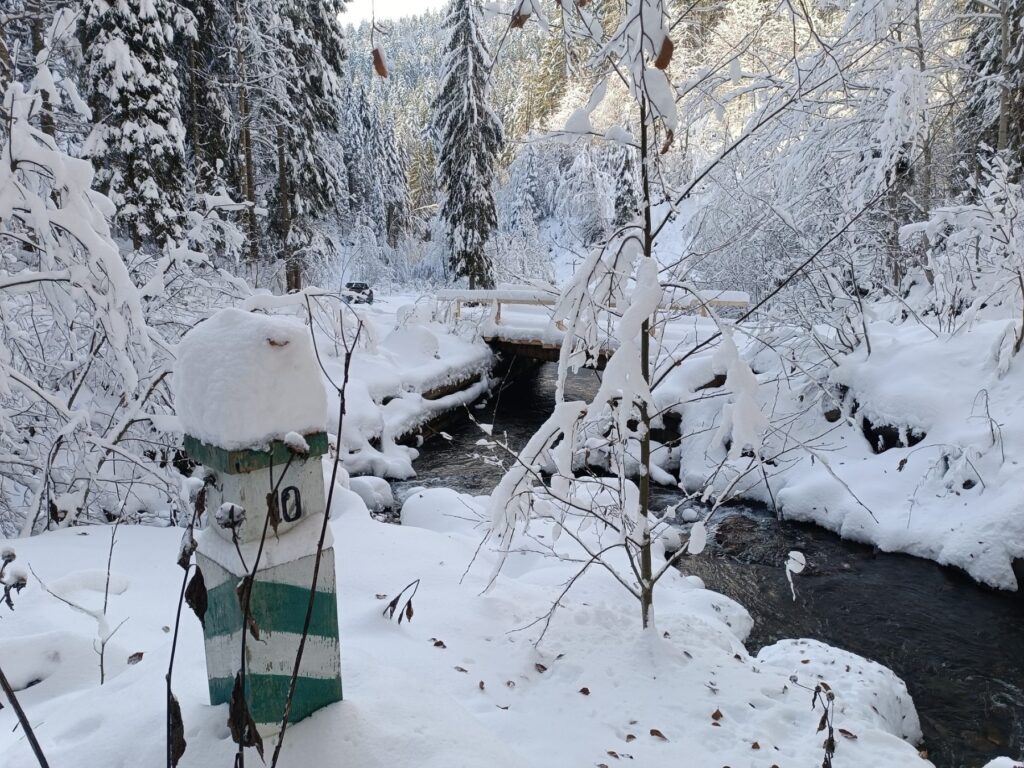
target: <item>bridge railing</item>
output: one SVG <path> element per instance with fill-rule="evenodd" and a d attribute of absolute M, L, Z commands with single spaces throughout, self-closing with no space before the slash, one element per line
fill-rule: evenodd
<path fill-rule="evenodd" d="M 443 289 L 437 292 L 436 298 L 441 301 L 451 302 L 454 306 L 454 320 L 461 320 L 462 304 L 474 304 L 491 303 L 493 307 L 492 321 L 496 324 L 501 324 L 502 305 L 517 306 L 540 306 L 551 307 L 557 304 L 560 298 L 556 293 L 547 290 L 525 287 L 521 288 L 480 289 Z M 708 307 L 745 309 L 750 305 L 750 296 L 746 292 L 722 290 L 703 290 L 684 298 L 674 298 L 661 304 L 661 309 L 665 311 L 683 312 L 694 311 L 701 316 L 708 316 Z"/>

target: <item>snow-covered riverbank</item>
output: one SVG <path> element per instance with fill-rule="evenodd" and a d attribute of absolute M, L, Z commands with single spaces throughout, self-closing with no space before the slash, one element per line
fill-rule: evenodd
<path fill-rule="evenodd" d="M 346 413 L 342 436 L 344 465 L 351 473 L 393 478 L 407 478 L 415 476 L 411 463 L 417 454 L 415 449 L 395 442 L 413 436 L 419 428 L 441 414 L 473 403 L 488 391 L 493 356 L 489 348 L 469 329 L 458 329 L 434 320 L 435 302 L 428 297 L 401 295 L 382 298 L 371 305 L 359 304 L 335 313 L 315 312 L 315 335 L 328 394 L 329 429 L 336 433 L 338 408 L 337 388 L 344 381 L 345 351 L 340 335 L 339 318 L 345 323 L 348 341 L 355 340 L 346 392 Z M 307 317 L 307 304 L 302 294 L 281 298 L 256 295 L 245 306 Z"/>
<path fill-rule="evenodd" d="M 641 633 L 636 603 L 604 573 L 588 572 L 562 604 L 541 647 L 533 647 L 540 625 L 524 628 L 547 611 L 578 566 L 574 562 L 521 554 L 509 562 L 492 590 L 483 595 L 496 555 L 480 545 L 482 501 L 438 489 L 413 496 L 404 509 L 402 527 L 374 522 L 357 496 L 339 491 L 333 525 L 337 558 L 345 700 L 290 729 L 282 765 L 303 766 L 330 760 L 344 765 L 457 767 L 610 765 L 632 757 L 635 766 L 804 766 L 821 762 L 823 734 L 816 732 L 822 709 L 811 709 L 812 688 L 823 680 L 836 692 L 837 766 L 928 766 L 909 742 L 919 735 L 916 713 L 902 683 L 879 665 L 813 642 L 782 642 L 751 658 L 741 643 L 751 624 L 741 606 L 674 572 L 658 587 L 656 632 Z M 125 622 L 106 648 L 106 684 L 99 686 L 98 660 L 92 649 L 97 623 L 42 592 L 34 578 L 4 618 L 0 655 L 53 765 L 74 764 L 82 753 L 95 756 L 96 765 L 159 765 L 163 762 L 164 680 L 181 571 L 175 564 L 180 530 L 129 527 L 117 530 L 107 623 Z M 30 565 L 51 589 L 92 609 L 102 605 L 110 528 L 86 528 L 49 533 L 17 543 L 19 562 Z M 193 616 L 184 616 L 173 687 L 182 703 L 188 748 L 182 766 L 230 765 L 234 748 L 226 726 L 226 707 L 208 707 L 201 630 Z M 0 767 L 23 768 L 33 762 L 10 708 L 0 711 Z M 419 578 L 413 621 L 400 625 L 381 616 L 389 597 Z M 540 523 L 534 535 L 551 535 Z"/>
<path fill-rule="evenodd" d="M 681 474 L 688 489 L 711 487 L 778 506 L 787 518 L 817 523 L 849 538 L 961 568 L 982 583 L 1005 589 L 1017 588 L 1012 561 L 1024 557 L 1024 522 L 1019 491 L 1024 478 L 1024 370 L 1002 350 L 1006 322 L 981 322 L 954 335 L 935 333 L 920 325 L 871 324 L 871 352 L 864 346 L 833 364 L 826 361 L 810 362 L 798 352 L 802 340 L 777 333 L 735 335 L 742 354 L 758 376 L 757 403 L 769 421 L 760 453 L 763 466 L 748 456 L 730 459 L 719 431 L 723 403 L 734 397 L 729 383 L 717 378 L 714 349 L 701 352 L 667 374 L 657 393 L 660 405 L 682 413 Z M 693 319 L 688 347 L 713 332 L 711 321 Z"/>

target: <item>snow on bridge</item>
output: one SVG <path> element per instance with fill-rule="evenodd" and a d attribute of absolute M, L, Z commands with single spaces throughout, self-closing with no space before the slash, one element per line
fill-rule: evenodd
<path fill-rule="evenodd" d="M 454 321 L 460 320 L 466 307 L 483 308 L 480 318 L 481 335 L 486 343 L 496 351 L 542 361 L 557 361 L 566 329 L 561 321 L 552 322 L 552 311 L 561 298 L 555 291 L 527 286 L 480 290 L 449 289 L 438 291 L 436 300 L 452 304 Z M 725 290 L 702 290 L 683 296 L 674 296 L 663 302 L 662 310 L 667 313 L 707 317 L 711 308 L 746 309 L 750 304 L 750 297 L 746 292 Z M 595 367 L 602 370 L 614 347 L 610 338 L 598 358 Z"/>

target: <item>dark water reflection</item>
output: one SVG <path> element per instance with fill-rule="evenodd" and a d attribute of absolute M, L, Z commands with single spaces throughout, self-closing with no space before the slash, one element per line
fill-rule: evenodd
<path fill-rule="evenodd" d="M 844 541 L 817 527 L 777 521 L 764 509 L 735 506 L 723 515 L 703 556 L 685 561 L 684 569 L 701 577 L 709 587 L 743 603 L 756 622 L 747 646 L 753 651 L 784 637 L 811 637 L 885 663 L 906 681 L 919 712 L 929 757 L 941 768 L 974 768 L 1001 754 L 1024 757 L 1024 597 L 983 589 L 960 573 L 917 558 L 876 552 L 872 548 Z M 446 486 L 470 493 L 489 493 L 502 471 L 488 462 L 476 442 L 485 436 L 468 419 L 446 428 L 452 440 L 434 439 L 416 463 L 417 481 L 395 485 L 399 498 L 415 485 Z M 555 366 L 546 365 L 520 379 L 475 413 L 482 422 L 493 422 L 495 435 L 504 433 L 512 447 L 520 448 L 550 413 L 553 405 Z M 797 579 L 798 598 L 793 601 L 782 565 L 788 550 L 804 551 L 809 567 Z M 596 374 L 584 373 L 570 380 L 568 397 L 589 398 L 596 388 Z M 664 507 L 680 499 L 676 492 L 659 489 L 655 500 Z"/>

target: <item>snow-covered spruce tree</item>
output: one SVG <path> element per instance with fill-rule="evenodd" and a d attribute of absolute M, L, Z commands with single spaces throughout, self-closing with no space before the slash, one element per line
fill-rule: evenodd
<path fill-rule="evenodd" d="M 619 144 L 615 144 L 607 149 L 604 161 L 607 165 L 609 174 L 614 181 L 614 218 L 612 222 L 613 226 L 618 227 L 625 225 L 633 219 L 639 211 L 639 204 L 637 187 L 635 151 L 630 147 Z"/>
<path fill-rule="evenodd" d="M 344 143 L 349 199 L 348 204 L 352 218 L 372 228 L 377 236 L 394 249 L 408 225 L 410 214 L 409 190 L 405 157 L 397 143 L 394 120 L 361 82 L 351 82 L 346 91 L 342 134 Z"/>
<path fill-rule="evenodd" d="M 962 81 L 966 119 L 959 137 L 965 161 L 971 170 L 977 170 L 978 152 L 982 144 L 993 150 L 1011 152 L 1013 165 L 1019 167 L 1024 161 L 1024 37 L 1020 32 L 1024 14 L 1024 4 L 1018 0 L 1005 0 L 994 4 L 975 2 L 967 4 L 975 24 L 963 52 L 963 74 Z"/>
<path fill-rule="evenodd" d="M 481 33 L 480 11 L 472 0 L 451 0 L 445 24 L 450 36 L 445 63 L 446 70 L 440 90 L 432 105 L 431 125 L 434 139 L 438 181 L 443 197 L 441 216 L 446 223 L 450 247 L 449 269 L 454 278 L 467 277 L 471 288 L 493 286 L 493 271 L 486 247 L 497 221 L 493 191 L 496 158 L 503 144 L 503 133 L 500 121 L 488 104 L 488 83 L 491 61 Z"/>
<path fill-rule="evenodd" d="M 408 227 L 409 220 L 411 216 L 409 194 L 407 161 L 397 141 L 393 119 L 383 113 L 375 106 L 375 114 L 371 124 L 374 129 L 372 134 L 374 151 L 373 156 L 377 159 L 374 166 L 381 181 L 381 195 L 383 202 L 383 231 L 386 241 L 391 248 L 397 247 L 399 240 Z"/>
<path fill-rule="evenodd" d="M 246 275 L 253 284 L 291 290 L 301 287 L 305 262 L 320 258 L 329 247 L 322 223 L 346 206 L 346 185 L 342 147 L 339 135 L 341 109 L 341 77 L 345 55 L 338 15 L 344 7 L 344 0 L 316 0 L 312 2 L 274 2 L 270 0 L 230 0 L 227 24 L 227 49 L 220 54 L 230 62 L 230 146 L 235 153 L 230 164 L 239 202 L 246 204 Z"/>
<path fill-rule="evenodd" d="M 344 163 L 347 175 L 348 206 L 352 214 L 356 216 L 380 206 L 375 174 L 368 173 L 371 153 L 371 120 L 369 112 L 370 108 L 365 85 L 352 80 L 347 86 L 344 99 L 345 108 L 343 113 L 342 136 L 345 147 Z"/>
<path fill-rule="evenodd" d="M 82 27 L 82 41 L 85 52 L 89 102 L 92 108 L 94 127 L 85 149 L 97 170 L 101 190 L 110 196 L 116 207 L 115 225 L 130 238 L 136 249 L 149 242 L 159 245 L 180 237 L 185 198 L 184 128 L 180 115 L 181 98 L 177 65 L 172 57 L 173 27 L 182 10 L 169 0 L 87 0 Z"/>
<path fill-rule="evenodd" d="M 276 46 L 262 62 L 271 67 L 260 74 L 270 79 L 265 96 L 265 108 L 274 133 L 264 138 L 275 146 L 276 174 L 271 193 L 273 230 L 286 265 L 286 288 L 293 291 L 302 287 L 303 264 L 314 251 L 320 252 L 330 246 L 316 228 L 317 221 L 343 202 L 345 195 L 341 144 L 339 140 L 339 107 L 342 95 L 341 79 L 345 54 L 339 17 L 345 6 L 345 0 L 290 0 L 271 4 L 267 9 L 269 30 Z"/>
<path fill-rule="evenodd" d="M 595 158 L 594 149 L 586 138 L 576 140 L 574 147 L 576 153 L 571 164 L 561 178 L 556 195 L 557 203 L 556 214 L 571 230 L 575 238 L 586 247 L 603 241 L 609 234 L 616 213 L 615 209 L 617 181 L 606 172 Z"/>
<path fill-rule="evenodd" d="M 528 227 L 534 227 L 544 213 L 544 200 L 541 180 L 539 176 L 539 159 L 533 137 L 527 136 L 525 143 L 519 148 L 508 169 L 508 180 L 505 185 L 503 218 L 505 228 L 509 231 L 514 231 Z"/>
<path fill-rule="evenodd" d="M 237 75 L 231 53 L 231 7 L 220 0 L 197 0 L 190 5 L 196 23 L 177 36 L 176 42 L 183 95 L 182 115 L 186 130 L 185 143 L 190 172 L 198 189 L 212 191 L 225 185 L 237 176 L 237 161 L 231 146 L 234 99 L 233 84 Z"/>

